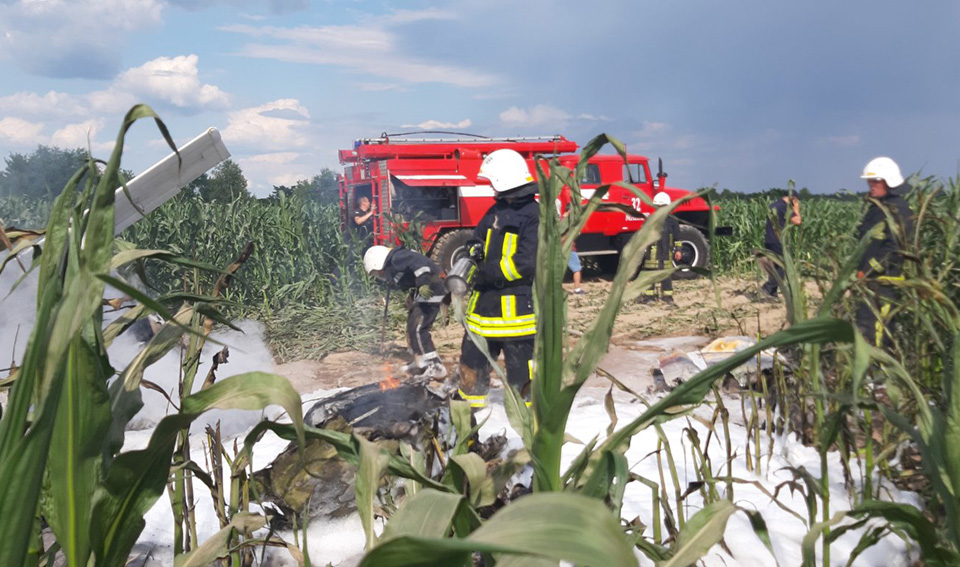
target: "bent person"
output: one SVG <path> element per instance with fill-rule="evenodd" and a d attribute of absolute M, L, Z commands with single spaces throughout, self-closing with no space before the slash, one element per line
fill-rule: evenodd
<path fill-rule="evenodd" d="M 403 371 L 409 374 L 433 378 L 444 378 L 448 374 L 437 353 L 431 334 L 431 328 L 439 312 L 445 293 L 444 287 L 440 279 L 440 270 L 436 263 L 419 253 L 402 248 L 390 248 L 378 245 L 369 248 L 363 257 L 364 268 L 367 273 L 384 281 L 390 286 L 402 290 L 408 290 L 412 294 L 406 326 L 406 332 L 408 347 L 414 358 L 412 362 L 402 367 Z"/>

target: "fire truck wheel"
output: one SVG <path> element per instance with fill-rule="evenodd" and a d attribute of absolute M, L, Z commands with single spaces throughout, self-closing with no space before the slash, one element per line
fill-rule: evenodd
<path fill-rule="evenodd" d="M 679 262 L 673 262 L 677 265 L 690 266 L 700 268 L 706 268 L 709 266 L 710 254 L 710 249 L 706 237 L 698 230 L 692 226 L 684 225 L 680 225 L 681 239 L 681 244 L 683 256 L 683 260 Z M 683 269 L 675 273 L 675 277 L 682 279 L 695 279 L 700 275 L 688 269 Z"/>
<path fill-rule="evenodd" d="M 451 268 L 454 254 L 457 250 L 465 246 L 467 242 L 472 236 L 472 230 L 465 230 L 461 229 L 448 232 L 440 236 L 430 253 L 430 257 L 440 266 L 441 270 L 445 273 Z"/>

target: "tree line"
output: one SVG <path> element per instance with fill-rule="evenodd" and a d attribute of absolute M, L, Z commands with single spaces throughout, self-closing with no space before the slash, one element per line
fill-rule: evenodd
<path fill-rule="evenodd" d="M 0 172 L 0 197 L 22 196 L 35 199 L 52 200 L 60 193 L 72 175 L 85 165 L 89 154 L 84 148 L 66 149 L 41 145 L 30 154 L 12 153 L 4 160 L 4 168 Z M 238 164 L 232 160 L 227 160 L 209 172 L 202 175 L 182 190 L 183 197 L 195 197 L 208 202 L 231 202 L 237 199 L 253 199 L 248 182 Z M 296 196 L 323 202 L 337 201 L 337 183 L 336 174 L 328 168 L 323 168 L 320 173 L 309 179 L 300 180 L 292 186 L 274 186 L 267 200 Z M 124 170 L 127 179 L 131 179 L 135 173 Z"/>

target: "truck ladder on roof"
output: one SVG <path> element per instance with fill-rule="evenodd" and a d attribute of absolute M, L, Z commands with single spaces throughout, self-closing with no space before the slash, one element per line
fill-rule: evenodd
<path fill-rule="evenodd" d="M 373 138 L 363 138 L 355 141 L 355 145 L 380 144 L 411 144 L 434 143 L 464 143 L 473 144 L 496 143 L 532 142 L 545 142 L 550 143 L 567 141 L 562 135 L 523 137 L 466 137 L 444 138 L 405 138 L 396 139 L 395 136 L 404 136 L 404 134 L 395 134 Z"/>

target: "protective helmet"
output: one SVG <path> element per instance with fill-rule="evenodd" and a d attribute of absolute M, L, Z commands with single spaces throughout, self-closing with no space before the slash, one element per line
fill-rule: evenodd
<path fill-rule="evenodd" d="M 364 270 L 369 274 L 374 271 L 381 270 L 384 268 L 388 254 L 390 253 L 391 249 L 385 246 L 377 245 L 369 248 L 365 253 L 363 259 Z"/>
<path fill-rule="evenodd" d="M 661 191 L 656 194 L 653 198 L 653 204 L 658 207 L 668 205 L 671 203 L 671 197 L 666 193 Z"/>
<path fill-rule="evenodd" d="M 888 157 L 877 157 L 870 161 L 864 168 L 861 179 L 882 179 L 886 182 L 888 187 L 893 188 L 903 184 L 904 180 L 899 167 L 895 161 Z"/>
<path fill-rule="evenodd" d="M 535 181 L 524 159 L 518 152 L 511 149 L 501 149 L 492 152 L 484 159 L 479 170 L 478 177 L 489 180 L 496 193 L 501 194 Z"/>

